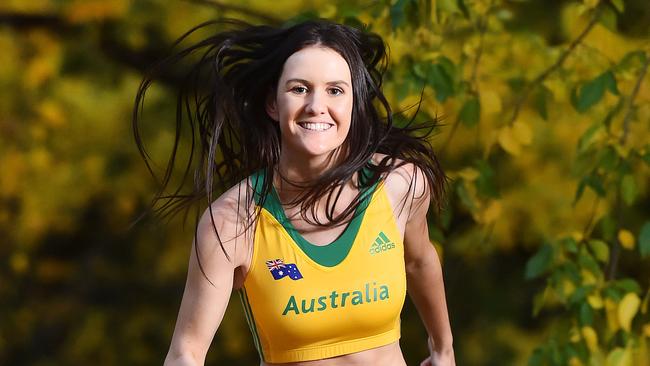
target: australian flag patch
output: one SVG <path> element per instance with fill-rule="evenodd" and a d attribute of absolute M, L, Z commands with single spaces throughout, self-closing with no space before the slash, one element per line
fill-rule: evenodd
<path fill-rule="evenodd" d="M 295 264 L 285 264 L 282 259 L 276 259 L 274 260 L 267 260 L 266 264 L 274 279 L 277 280 L 281 279 L 287 276 L 293 280 L 297 280 L 303 278 L 302 274 L 300 272 Z"/>

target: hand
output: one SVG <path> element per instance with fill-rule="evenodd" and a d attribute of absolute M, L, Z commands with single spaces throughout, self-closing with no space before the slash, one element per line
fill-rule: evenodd
<path fill-rule="evenodd" d="M 431 342 L 431 338 L 428 338 L 428 347 L 430 352 L 430 356 L 428 358 L 421 362 L 420 366 L 455 366 L 455 359 L 453 349 L 451 346 L 440 349 L 434 349 Z"/>

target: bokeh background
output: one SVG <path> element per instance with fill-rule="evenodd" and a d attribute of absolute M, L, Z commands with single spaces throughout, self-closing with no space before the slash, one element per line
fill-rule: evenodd
<path fill-rule="evenodd" d="M 431 238 L 443 261 L 447 297 L 458 365 L 649 365 L 650 199 L 650 5 L 647 0 L 383 0 L 375 1 L 197 0 L 193 1 L 115 0 L 2 0 L 0 8 L 0 365 L 161 365 L 168 348 L 182 294 L 192 236 L 192 213 L 185 226 L 180 214 L 169 221 L 148 217 L 129 230 L 129 225 L 146 207 L 158 187 L 138 154 L 130 125 L 135 93 L 146 69 L 169 52 L 172 42 L 198 23 L 219 17 L 233 17 L 255 23 L 284 24 L 315 16 L 352 24 L 365 24 L 388 41 L 391 60 L 384 90 L 395 109 L 407 109 L 424 96 L 419 118 L 443 117 L 443 124 L 432 142 L 447 173 L 453 178 L 445 211 L 430 221 Z M 143 112 L 143 136 L 161 177 L 172 145 L 177 89 L 187 65 L 181 64 L 149 89 Z M 259 362 L 237 297 L 233 297 L 207 357 L 207 365 L 254 365 Z M 416 365 L 427 356 L 425 331 L 408 299 L 403 312 L 401 344 L 409 365 Z M 184 46 L 220 29 L 215 27 L 191 36 Z"/>

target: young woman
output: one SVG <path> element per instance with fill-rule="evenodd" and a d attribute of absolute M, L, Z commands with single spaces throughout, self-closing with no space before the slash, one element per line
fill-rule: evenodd
<path fill-rule="evenodd" d="M 427 140 L 437 122 L 394 127 L 391 109 L 380 89 L 387 59 L 383 41 L 376 34 L 324 20 L 311 20 L 287 27 L 253 26 L 237 21 L 220 21 L 227 29 L 190 47 L 163 62 L 148 75 L 138 91 L 134 119 L 136 139 L 146 162 L 147 156 L 138 133 L 138 110 L 150 81 L 164 72 L 164 67 L 202 48 L 208 48 L 187 79 L 194 82 L 180 91 L 177 133 L 179 137 L 183 107 L 189 112 L 193 153 L 196 134 L 199 139 L 199 165 L 195 170 L 193 194 L 175 196 L 184 204 L 207 198 L 208 206 L 198 221 L 191 252 L 186 285 L 165 365 L 202 365 L 211 342 L 225 312 L 232 290 L 239 292 L 262 365 L 406 365 L 400 347 L 400 314 L 407 290 L 417 308 L 427 332 L 430 355 L 421 365 L 455 365 L 440 261 L 428 237 L 427 212 L 430 205 L 442 208 L 446 178 Z M 168 167 L 168 174 L 174 163 L 178 137 Z M 213 200 L 212 191 L 224 192 Z"/>

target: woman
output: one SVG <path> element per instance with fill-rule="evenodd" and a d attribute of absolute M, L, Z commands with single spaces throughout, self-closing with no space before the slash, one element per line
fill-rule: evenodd
<path fill-rule="evenodd" d="M 232 290 L 239 292 L 262 365 L 406 365 L 399 346 L 401 310 L 407 289 L 416 306 L 427 331 L 430 356 L 421 365 L 455 365 L 451 334 L 439 258 L 429 240 L 426 215 L 431 202 L 440 210 L 447 180 L 427 140 L 437 121 L 418 126 L 393 127 L 392 111 L 380 89 L 387 58 L 383 41 L 378 35 L 324 20 L 310 20 L 288 27 L 252 26 L 236 21 L 220 21 L 231 28 L 204 40 L 161 63 L 143 82 L 137 96 L 134 118 L 136 139 L 146 162 L 147 155 L 140 140 L 137 123 L 138 109 L 149 83 L 167 65 L 205 46 L 208 50 L 190 73 L 191 86 L 184 86 L 179 97 L 178 137 L 182 126 L 180 112 L 186 107 L 193 133 L 196 129 L 200 142 L 200 166 L 196 168 L 194 193 L 186 196 L 177 195 L 183 205 L 204 198 L 209 204 L 197 223 L 184 294 L 165 365 L 202 365 L 213 337 L 224 315 Z M 177 138 L 162 188 L 167 185 L 179 142 Z M 212 191 L 226 191 L 213 201 Z M 184 90 L 193 91 L 183 105 Z"/>

